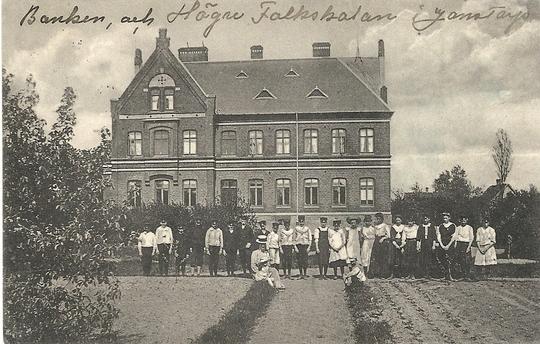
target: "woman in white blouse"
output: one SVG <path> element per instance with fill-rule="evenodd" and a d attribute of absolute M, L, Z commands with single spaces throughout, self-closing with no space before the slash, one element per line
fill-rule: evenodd
<path fill-rule="evenodd" d="M 490 225 L 489 219 L 485 218 L 484 221 L 484 226 L 478 228 L 476 235 L 476 240 L 478 248 L 476 255 L 474 264 L 479 267 L 480 271 L 480 275 L 484 278 L 491 274 L 491 267 L 497 264 L 497 260 L 495 247 L 496 239 L 496 234 L 495 230 Z"/>
<path fill-rule="evenodd" d="M 333 221 L 333 228 L 328 229 L 328 234 L 330 249 L 329 266 L 333 268 L 334 272 L 334 279 L 338 279 L 337 268 L 339 267 L 341 271 L 341 276 L 345 275 L 344 274 L 344 266 L 347 265 L 347 260 L 346 239 L 345 234 L 342 228 L 340 228 L 341 221 L 337 219 Z"/>

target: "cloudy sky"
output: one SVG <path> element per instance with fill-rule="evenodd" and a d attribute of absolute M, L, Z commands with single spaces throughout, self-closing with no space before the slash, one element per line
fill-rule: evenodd
<path fill-rule="evenodd" d="M 262 1 L 214 0 L 218 11 L 242 11 L 246 13 L 243 19 L 233 22 L 219 21 L 207 38 L 202 33 L 211 22 L 193 20 L 196 13 L 186 20 L 179 18 L 173 23 L 166 22 L 167 14 L 180 9 L 184 3 L 190 9 L 194 1 L 49 1 L 38 1 L 37 20 L 31 25 L 19 23 L 35 2 L 25 1 L 2 1 L 3 65 L 21 79 L 31 72 L 37 81 L 40 98 L 38 113 L 51 123 L 55 117 L 55 110 L 65 86 L 72 86 L 78 94 L 76 110 L 78 115 L 75 144 L 80 147 L 91 147 L 97 143 L 99 127 L 110 126 L 109 99 L 118 98 L 133 76 L 133 50 L 140 47 L 146 60 L 155 46 L 155 39 L 159 27 L 167 27 L 173 51 L 182 46 L 204 44 L 209 48 L 210 60 L 231 60 L 248 59 L 250 45 L 263 44 L 266 58 L 294 58 L 311 56 L 311 44 L 315 41 L 331 41 L 333 56 L 354 56 L 358 45 L 361 56 L 377 56 L 377 39 L 385 39 L 387 81 L 390 105 L 396 111 L 392 121 L 392 188 L 407 189 L 416 182 L 429 187 L 438 173 L 460 163 L 477 186 L 488 186 L 496 180 L 496 172 L 489 153 L 498 127 L 507 130 L 514 145 L 514 166 L 507 182 L 522 189 L 532 183 L 540 186 L 540 0 L 454 0 L 428 1 L 414 0 L 370 1 L 348 0 L 279 0 L 271 7 L 284 13 L 291 6 L 323 11 L 331 4 L 336 12 L 346 11 L 352 15 L 359 6 L 372 14 L 392 13 L 397 19 L 366 23 L 359 20 L 339 23 L 334 22 L 288 21 L 252 23 L 250 17 L 259 17 Z M 481 21 L 447 20 L 436 23 L 422 32 L 415 31 L 412 24 L 414 16 L 418 19 L 435 18 L 435 7 L 449 11 L 489 13 L 491 7 L 497 7 L 489 18 Z M 69 15 L 74 5 L 78 5 L 80 15 L 105 15 L 105 23 L 72 25 L 60 24 L 39 24 L 40 15 Z M 154 20 L 151 25 L 119 22 L 123 15 L 143 17 L 151 6 Z M 528 12 L 528 18 L 516 17 L 515 21 L 504 14 L 518 15 Z"/>

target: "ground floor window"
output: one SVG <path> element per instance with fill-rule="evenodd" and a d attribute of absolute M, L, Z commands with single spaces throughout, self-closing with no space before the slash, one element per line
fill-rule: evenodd
<path fill-rule="evenodd" d="M 191 180 L 184 180 L 183 183 L 183 202 L 185 206 L 195 206 L 197 203 L 197 181 L 195 180 L 189 179 Z"/>
<path fill-rule="evenodd" d="M 127 201 L 129 206 L 134 207 L 140 207 L 142 202 L 142 194 L 141 196 L 142 182 L 139 180 L 130 180 L 132 181 L 128 181 L 127 190 Z"/>
<path fill-rule="evenodd" d="M 155 200 L 157 203 L 168 204 L 169 204 L 169 190 L 170 182 L 167 180 L 156 180 L 155 183 L 156 196 Z"/>

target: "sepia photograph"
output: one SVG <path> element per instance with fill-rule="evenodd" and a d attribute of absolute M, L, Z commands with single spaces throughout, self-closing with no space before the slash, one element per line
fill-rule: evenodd
<path fill-rule="evenodd" d="M 40 0 L 2 1 L 2 211 L 3 339 L 5 343 L 135 344 L 140 343 L 263 344 L 540 343 L 540 53 L 540 0 Z"/>

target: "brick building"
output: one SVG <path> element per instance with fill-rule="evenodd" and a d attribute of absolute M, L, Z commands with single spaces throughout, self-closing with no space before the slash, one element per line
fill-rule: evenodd
<path fill-rule="evenodd" d="M 316 223 L 320 216 L 344 218 L 348 216 L 370 214 L 380 211 L 390 217 L 390 122 L 393 112 L 388 106 L 384 75 L 384 43 L 379 41 L 377 57 L 330 57 L 330 42 L 313 43 L 313 58 L 264 60 L 262 45 L 251 46 L 251 59 L 246 61 L 208 62 L 207 47 L 186 47 L 178 49 L 178 58 L 171 51 L 166 29 L 160 29 L 155 50 L 144 63 L 139 48 L 135 53 L 135 76 L 119 99 L 111 101 L 112 129 L 112 160 L 104 172 L 111 177 L 112 185 L 105 197 L 119 201 L 127 200 L 134 206 L 150 201 L 183 203 L 187 205 L 212 203 L 216 197 L 231 201 L 237 194 L 249 201 L 259 219 L 289 218 L 294 222 L 298 214 L 305 214 L 308 223 Z"/>

